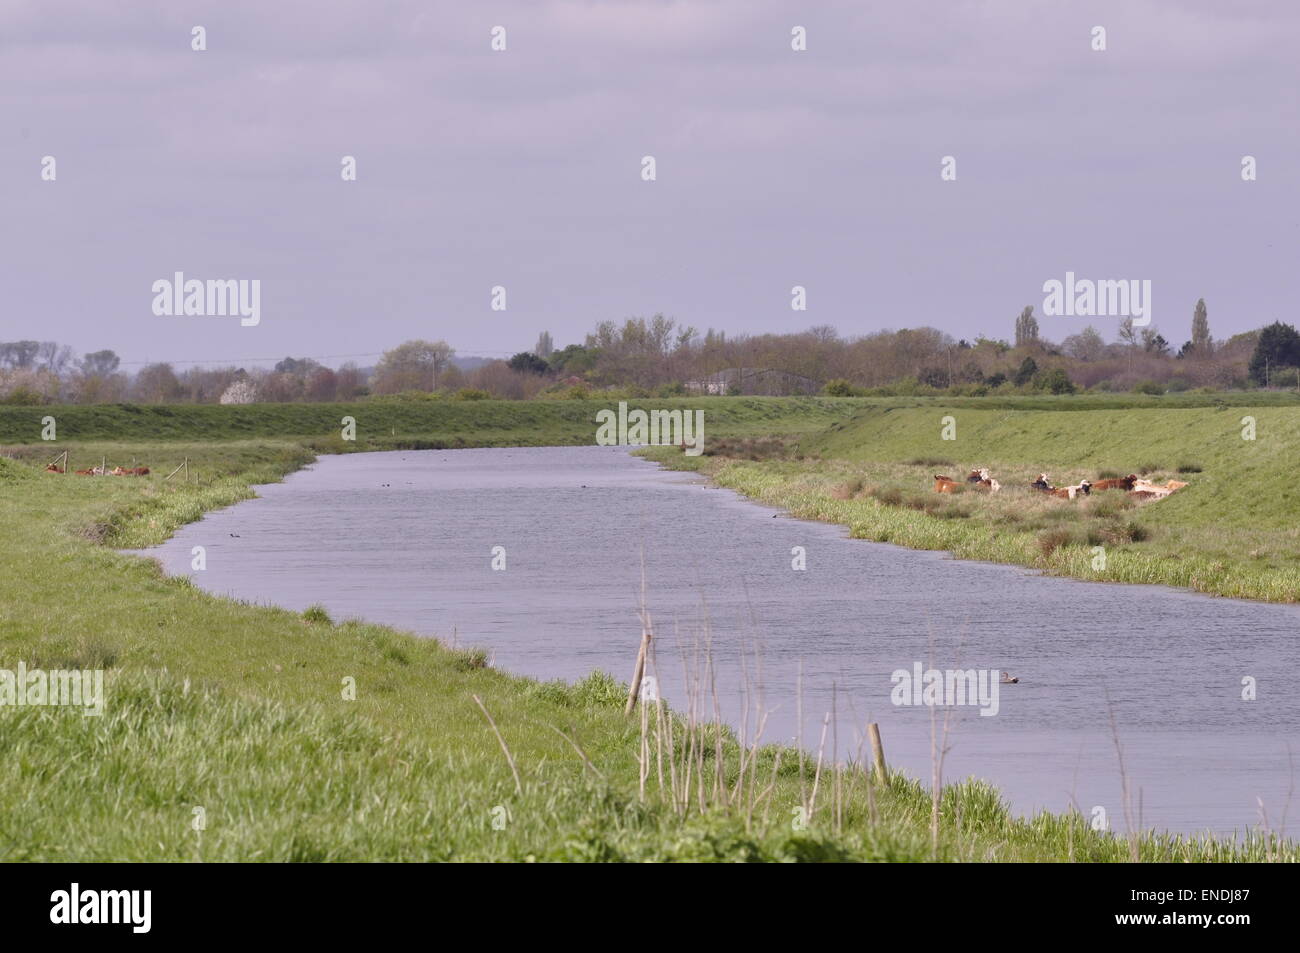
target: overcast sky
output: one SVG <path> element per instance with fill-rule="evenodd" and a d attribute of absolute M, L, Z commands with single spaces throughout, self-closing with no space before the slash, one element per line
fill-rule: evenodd
<path fill-rule="evenodd" d="M 928 323 L 960 336 L 1010 336 L 1020 307 L 1042 308 L 1044 281 L 1066 276 L 1151 279 L 1154 323 L 1175 346 L 1187 338 L 1195 299 L 1205 297 L 1216 338 L 1295 315 L 1300 244 L 1300 3 L 1184 0 L 785 3 L 744 0 L 441 3 L 424 0 L 157 0 L 0 0 L 0 256 L 4 285 L 0 338 L 58 339 L 81 352 L 112 347 L 127 361 L 226 362 L 287 355 L 359 360 L 411 337 L 444 338 L 462 354 L 505 355 L 531 347 L 543 328 L 561 345 L 579 340 L 598 320 L 661 312 L 702 330 L 791 331 L 828 323 L 847 335 Z M 242 328 L 238 318 L 154 316 L 152 283 L 182 270 L 187 277 L 260 279 L 261 324 Z M 1040 317 L 1044 334 L 1057 340 L 1092 323 L 1112 340 L 1118 318 Z M 791 311 L 791 286 L 806 286 L 808 311 Z M 1258 181 L 1241 181 L 1242 156 L 1257 157 Z M 508 311 L 490 310 L 490 289 L 506 287 Z M 357 181 L 341 180 L 342 156 L 357 157 Z M 940 180 L 942 156 L 956 157 L 957 181 Z M 791 50 L 793 26 L 807 27 L 807 51 Z M 657 181 L 641 180 L 642 156 L 656 157 Z M 193 26 L 206 28 L 206 52 L 190 49 Z M 506 51 L 491 50 L 493 26 L 506 27 Z M 45 155 L 56 157 L 56 181 L 40 179 Z M 1091 49 L 1095 25 L 1106 27 L 1106 51 Z"/>

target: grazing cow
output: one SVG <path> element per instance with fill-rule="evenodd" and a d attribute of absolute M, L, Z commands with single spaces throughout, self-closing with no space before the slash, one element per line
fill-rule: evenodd
<path fill-rule="evenodd" d="M 1114 478 L 1102 479 L 1091 485 L 1093 490 L 1098 490 L 1121 489 L 1128 491 L 1132 490 L 1139 477 L 1135 474 L 1131 474 L 1123 478 Z"/>
<path fill-rule="evenodd" d="M 958 491 L 960 485 L 947 476 L 934 475 L 934 492 L 952 494 Z"/>
<path fill-rule="evenodd" d="M 45 469 L 45 472 L 59 474 L 63 474 L 64 470 L 55 464 L 48 464 Z"/>
<path fill-rule="evenodd" d="M 1085 479 L 1080 484 L 1072 486 L 1055 488 L 1050 491 L 1051 495 L 1055 497 L 1074 500 L 1080 495 L 1086 496 L 1090 494 L 1091 487 L 1091 483 Z"/>
<path fill-rule="evenodd" d="M 74 475 L 91 476 L 97 475 L 94 470 L 90 469 L 83 469 L 81 470 L 76 470 Z"/>
<path fill-rule="evenodd" d="M 1051 493 L 1054 489 L 1049 480 L 1048 475 L 1044 473 L 1040 473 L 1038 479 L 1031 484 L 1031 488 L 1043 492 Z"/>
<path fill-rule="evenodd" d="M 120 466 L 116 466 L 109 474 L 115 476 L 119 476 L 128 475 L 129 471 L 124 468 Z"/>

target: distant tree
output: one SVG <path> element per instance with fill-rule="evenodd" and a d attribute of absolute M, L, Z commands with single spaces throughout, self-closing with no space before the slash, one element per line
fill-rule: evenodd
<path fill-rule="evenodd" d="M 550 366 L 547 361 L 532 352 L 518 352 L 507 363 L 511 369 L 520 372 L 541 375 L 547 374 L 550 370 Z"/>
<path fill-rule="evenodd" d="M 1038 366 L 1032 357 L 1026 357 L 1022 362 L 1015 374 L 1013 380 L 1016 386 L 1023 387 L 1029 384 L 1038 373 Z"/>
<path fill-rule="evenodd" d="M 80 361 L 80 367 L 82 374 L 88 377 L 106 377 L 116 372 L 120 365 L 120 360 L 114 351 L 108 349 L 85 354 Z"/>
<path fill-rule="evenodd" d="M 307 377 L 304 395 L 308 400 L 317 401 L 330 401 L 335 399 L 337 384 L 337 374 L 331 369 L 320 365 Z"/>
<path fill-rule="evenodd" d="M 31 340 L 9 342 L 0 342 L 0 366 L 22 369 L 31 367 L 41 346 L 40 342 Z"/>
<path fill-rule="evenodd" d="M 374 388 L 377 393 L 388 394 L 409 390 L 433 391 L 437 388 L 439 374 L 446 368 L 454 354 L 454 350 L 444 341 L 411 340 L 385 352 L 375 370 Z"/>
<path fill-rule="evenodd" d="M 310 358 L 295 359 L 291 357 L 287 357 L 275 364 L 274 371 L 278 373 L 285 373 L 305 376 L 321 366 L 318 362 Z"/>
<path fill-rule="evenodd" d="M 1278 321 L 1260 330 L 1255 349 L 1248 366 L 1249 377 L 1258 384 L 1266 385 L 1272 382 L 1272 374 L 1282 367 L 1300 367 L 1300 335 L 1293 326 Z"/>
<path fill-rule="evenodd" d="M 581 375 L 589 371 L 594 367 L 599 356 L 599 352 L 576 344 L 572 344 L 561 350 L 553 353 L 550 360 L 550 366 L 558 372 L 567 375 Z"/>
<path fill-rule="evenodd" d="M 554 351 L 552 336 L 548 331 L 542 331 L 539 337 L 533 353 L 544 360 L 549 358 Z"/>
<path fill-rule="evenodd" d="M 62 374 L 72 362 L 73 352 L 71 348 L 52 341 L 40 342 L 37 350 L 36 361 L 37 366 L 56 375 Z"/>
<path fill-rule="evenodd" d="M 1015 330 L 1015 346 L 1019 347 L 1037 344 L 1039 340 L 1039 327 L 1038 322 L 1034 316 L 1032 306 L 1026 306 L 1016 321 Z"/>
<path fill-rule="evenodd" d="M 144 366 L 135 377 L 134 388 L 138 399 L 146 402 L 159 403 L 175 399 L 180 394 L 180 384 L 171 365 L 164 363 L 155 363 Z"/>
<path fill-rule="evenodd" d="M 985 384 L 991 389 L 996 388 L 1005 383 L 1008 379 L 1006 374 L 999 371 L 991 375 L 986 379 Z"/>
<path fill-rule="evenodd" d="M 1058 367 L 1048 371 L 1039 378 L 1035 385 L 1056 395 L 1065 394 L 1071 394 L 1075 392 L 1075 386 L 1064 370 Z"/>
<path fill-rule="evenodd" d="M 220 396 L 219 403 L 225 405 L 251 404 L 257 400 L 257 389 L 255 383 L 249 377 L 243 377 L 232 382 Z"/>
<path fill-rule="evenodd" d="M 361 371 L 354 362 L 347 362 L 340 366 L 335 376 L 335 400 L 350 400 L 368 393 Z"/>
<path fill-rule="evenodd" d="M 1200 356 L 1209 356 L 1212 349 L 1212 340 L 1209 329 L 1207 309 L 1204 299 L 1200 298 L 1196 304 L 1192 321 L 1191 336 L 1192 350 Z"/>
<path fill-rule="evenodd" d="M 1080 333 L 1067 337 L 1062 343 L 1062 349 L 1064 353 L 1079 360 L 1087 362 L 1100 360 L 1105 354 L 1105 343 L 1100 333 L 1093 326 L 1088 326 Z"/>
<path fill-rule="evenodd" d="M 1142 342 L 1143 350 L 1149 353 L 1157 355 L 1164 355 L 1168 353 L 1170 343 L 1153 327 L 1142 328 Z"/>

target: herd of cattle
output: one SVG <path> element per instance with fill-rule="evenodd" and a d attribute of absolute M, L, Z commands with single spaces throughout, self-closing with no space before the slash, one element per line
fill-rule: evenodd
<path fill-rule="evenodd" d="M 144 467 L 124 468 L 120 466 L 115 467 L 110 470 L 103 466 L 98 466 L 90 469 L 83 469 L 74 471 L 75 475 L 90 476 L 101 476 L 105 475 L 120 476 L 147 476 L 150 472 L 150 468 Z M 48 464 L 45 469 L 46 473 L 64 474 L 64 470 L 55 464 Z"/>
<path fill-rule="evenodd" d="M 1067 486 L 1054 486 L 1050 481 L 1047 474 L 1043 473 L 1028 488 L 1058 498 L 1073 500 L 1081 496 L 1089 496 L 1094 491 L 1119 489 L 1140 500 L 1162 499 L 1189 484 L 1171 479 L 1163 484 L 1153 483 L 1134 474 L 1121 478 L 1101 479 L 1095 482 L 1084 479 L 1079 484 Z M 964 482 L 974 489 L 997 493 L 1001 488 L 1001 484 L 993 478 L 986 467 L 970 470 Z M 938 493 L 955 493 L 963 486 L 948 476 L 934 475 L 934 490 Z"/>

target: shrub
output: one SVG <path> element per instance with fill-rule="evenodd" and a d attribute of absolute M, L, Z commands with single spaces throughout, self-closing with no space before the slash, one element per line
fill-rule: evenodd
<path fill-rule="evenodd" d="M 453 395 L 453 399 L 464 401 L 491 399 L 491 394 L 485 390 L 470 388 L 461 388 Z"/>
<path fill-rule="evenodd" d="M 329 626 L 333 626 L 333 621 L 324 606 L 320 604 L 313 604 L 305 609 L 302 613 L 302 617 L 305 622 L 309 624 L 321 624 Z"/>
<path fill-rule="evenodd" d="M 847 397 L 854 396 L 858 393 L 858 389 L 854 387 L 847 380 L 841 379 L 834 379 L 827 382 L 824 389 L 827 396 L 836 397 Z"/>
<path fill-rule="evenodd" d="M 1037 538 L 1037 545 L 1044 558 L 1050 557 L 1057 549 L 1070 543 L 1073 538 L 1072 530 L 1061 528 L 1045 530 Z"/>
<path fill-rule="evenodd" d="M 1158 396 L 1165 394 L 1165 388 L 1157 382 L 1149 380 L 1145 380 L 1136 384 L 1133 388 L 1134 393 Z"/>
<path fill-rule="evenodd" d="M 1183 462 L 1178 465 L 1177 470 L 1178 474 L 1186 474 L 1199 473 L 1203 472 L 1202 467 L 1198 464 L 1187 462 Z"/>

